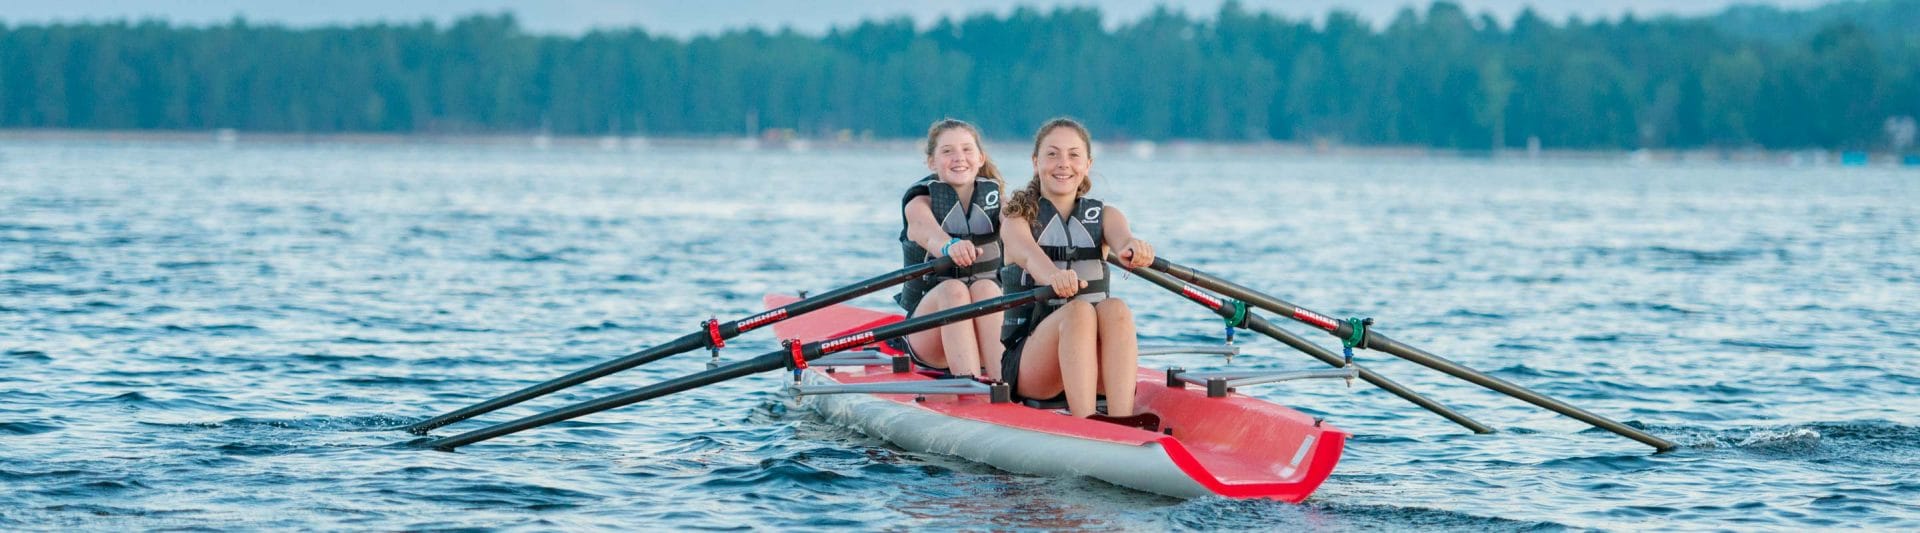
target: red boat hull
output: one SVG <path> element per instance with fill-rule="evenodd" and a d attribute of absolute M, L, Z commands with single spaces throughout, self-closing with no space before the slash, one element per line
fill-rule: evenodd
<path fill-rule="evenodd" d="M 1302 501 L 1328 477 L 1338 461 L 1348 434 L 1292 409 L 1239 394 L 1209 399 L 1200 388 L 1167 388 L 1163 371 L 1140 369 L 1136 404 L 1140 411 L 1160 416 L 1164 433 L 1062 415 L 1058 411 L 1013 404 L 992 404 L 983 396 L 876 394 L 808 396 L 805 402 L 835 423 L 845 424 L 908 449 L 951 454 L 1021 473 L 1086 476 L 1137 489 L 1178 497 L 1217 496 Z M 774 326 L 780 337 L 814 341 L 901 320 L 899 315 L 836 305 Z M 808 369 L 808 382 L 844 384 L 932 380 L 919 372 L 894 373 L 882 365 L 856 368 Z M 791 297 L 769 295 L 769 308 L 792 301 Z"/>

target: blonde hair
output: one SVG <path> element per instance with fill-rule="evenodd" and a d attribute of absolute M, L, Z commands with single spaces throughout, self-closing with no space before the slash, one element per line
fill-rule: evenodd
<path fill-rule="evenodd" d="M 1040 168 L 1034 168 L 1034 174 L 1025 188 L 1012 194 L 1003 207 L 1003 216 L 1025 218 L 1037 223 L 1031 219 L 1037 215 L 1037 207 L 1041 197 Z M 1073 130 L 1087 146 L 1087 158 L 1092 159 L 1092 146 L 1090 133 L 1083 125 L 1071 118 L 1065 117 L 1056 117 L 1045 122 L 1036 133 L 1034 141 L 1033 157 L 1037 157 L 1044 138 L 1054 130 L 1060 128 L 1068 128 Z M 1083 195 L 1089 192 L 1092 186 L 1091 177 L 1087 176 L 1077 188 L 1076 195 Z"/>
<path fill-rule="evenodd" d="M 986 150 L 983 138 L 974 126 L 964 121 L 951 118 L 945 118 L 933 123 L 929 128 L 923 152 L 926 157 L 931 158 L 936 147 L 937 137 L 947 131 L 957 129 L 965 130 L 974 137 L 975 141 L 983 162 L 979 175 L 987 178 L 994 182 L 999 188 L 1004 189 L 1004 182 L 999 171 Z"/>

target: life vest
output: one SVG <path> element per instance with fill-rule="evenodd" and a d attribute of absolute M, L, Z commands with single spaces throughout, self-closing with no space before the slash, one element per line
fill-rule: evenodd
<path fill-rule="evenodd" d="M 942 230 L 953 237 L 970 241 L 981 253 L 971 266 L 945 269 L 905 283 L 896 300 L 908 313 L 913 312 L 924 295 L 938 284 L 950 279 L 958 279 L 966 283 L 993 278 L 1002 265 L 1002 251 L 999 237 L 1001 193 L 998 183 L 984 177 L 976 177 L 970 199 L 963 203 L 956 190 L 931 174 L 910 186 L 902 200 L 903 227 L 899 239 L 903 250 L 904 264 L 910 266 L 934 260 L 933 254 L 906 236 L 904 207 L 918 196 L 928 196 L 932 211 Z"/>
<path fill-rule="evenodd" d="M 1096 303 L 1107 298 L 1109 285 L 1108 270 L 1103 251 L 1103 201 L 1082 197 L 1077 199 L 1073 211 L 1063 217 L 1049 200 L 1040 199 L 1032 226 L 1037 243 L 1057 268 L 1073 270 L 1088 286 L 1071 298 L 1057 298 L 1012 309 L 1003 314 L 1002 342 L 1010 347 L 1028 335 L 1032 327 L 1057 308 L 1072 300 Z M 1019 265 L 1009 264 L 999 271 L 1005 294 L 1014 294 L 1040 286 Z"/>

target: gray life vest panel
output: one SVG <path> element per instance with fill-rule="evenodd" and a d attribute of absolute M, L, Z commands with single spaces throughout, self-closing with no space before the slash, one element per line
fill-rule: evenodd
<path fill-rule="evenodd" d="M 1032 327 L 1053 311 L 1073 299 L 1096 304 L 1109 296 L 1109 272 L 1104 256 L 1103 201 L 1082 197 L 1077 199 L 1072 213 L 1062 216 L 1049 201 L 1040 198 L 1033 227 L 1037 243 L 1057 268 L 1073 270 L 1088 286 L 1071 299 L 1056 298 L 1011 309 L 1003 315 L 1002 341 L 1010 348 L 1029 334 Z M 1001 281 L 1005 294 L 1013 294 L 1040 286 L 1019 265 L 1009 264 L 1000 270 Z"/>
<path fill-rule="evenodd" d="M 902 200 L 903 228 L 899 237 L 906 267 L 934 260 L 933 254 L 906 236 L 904 207 L 918 196 L 928 196 L 933 214 L 946 234 L 971 242 L 981 253 L 972 265 L 933 272 L 925 277 L 907 282 L 895 299 L 908 313 L 913 312 L 924 295 L 938 284 L 950 279 L 957 279 L 969 284 L 980 279 L 993 279 L 1002 265 L 1002 249 L 999 237 L 1000 222 L 1001 190 L 997 182 L 984 177 L 975 177 L 971 198 L 963 202 L 956 189 L 931 174 L 911 185 Z"/>

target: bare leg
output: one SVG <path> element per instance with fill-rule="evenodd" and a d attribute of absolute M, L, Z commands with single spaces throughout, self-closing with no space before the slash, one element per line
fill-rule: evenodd
<path fill-rule="evenodd" d="M 1064 387 L 1060 373 L 1061 367 L 1059 362 L 1060 326 L 1065 316 L 1055 311 L 1035 324 L 1022 349 L 1018 370 L 1018 394 L 1026 398 L 1043 399 L 1050 398 L 1062 392 Z"/>
<path fill-rule="evenodd" d="M 1083 302 L 1073 301 L 1063 306 L 1054 313 L 1062 316 L 1058 353 L 1061 376 L 1071 415 L 1082 418 L 1095 414 L 1097 407 L 1099 361 L 1098 357 L 1096 332 L 1098 324 L 1092 306 Z"/>
<path fill-rule="evenodd" d="M 950 373 L 958 375 L 978 375 L 980 371 L 979 345 L 972 326 L 965 321 L 908 335 L 908 342 L 922 361 L 937 366 L 945 366 Z M 921 316 L 972 302 L 967 286 L 958 280 L 948 280 L 937 285 L 925 295 L 916 308 L 913 316 Z"/>
<path fill-rule="evenodd" d="M 1003 324 L 1001 312 L 972 319 L 981 361 L 984 368 L 984 375 L 995 380 L 1001 379 L 1001 368 L 1004 346 L 1000 341 L 1001 328 Z M 972 301 L 977 302 L 1001 296 L 1003 291 L 995 280 L 979 280 L 970 285 Z"/>
<path fill-rule="evenodd" d="M 1093 306 L 1098 324 L 1099 360 L 1102 389 L 1107 392 L 1108 415 L 1119 417 L 1133 415 L 1137 374 L 1138 348 L 1134 321 L 1129 307 L 1118 298 L 1108 298 Z"/>

